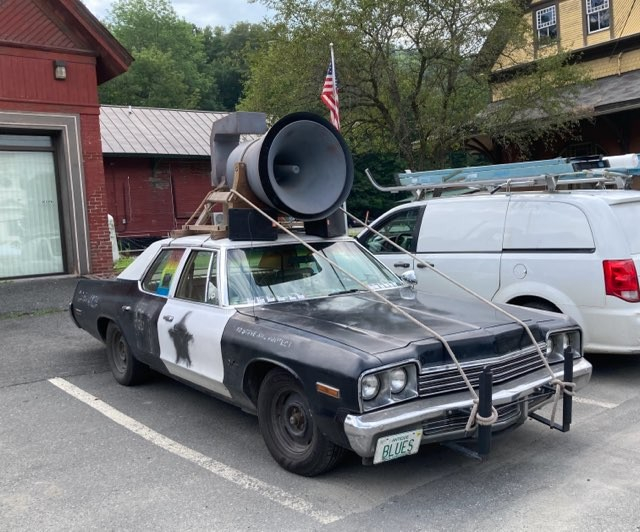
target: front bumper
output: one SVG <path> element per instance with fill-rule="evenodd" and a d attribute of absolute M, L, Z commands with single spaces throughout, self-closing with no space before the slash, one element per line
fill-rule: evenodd
<path fill-rule="evenodd" d="M 348 415 L 344 422 L 344 429 L 352 449 L 362 457 L 373 457 L 377 441 L 380 437 L 415 429 L 424 428 L 421 444 L 460 439 L 473 435 L 464 431 L 473 403 L 471 395 L 466 391 L 427 398 L 400 404 L 377 411 L 358 415 Z M 499 412 L 498 420 L 491 428 L 495 432 L 523 423 L 530 413 L 540 408 L 552 399 L 553 391 L 546 387 L 552 379 L 545 368 L 514 380 L 494 386 L 492 395 L 493 405 Z M 581 358 L 574 361 L 573 380 L 578 390 L 585 386 L 591 378 L 592 366 L 587 360 Z M 553 368 L 555 378 L 562 379 L 564 370 L 561 366 Z"/>

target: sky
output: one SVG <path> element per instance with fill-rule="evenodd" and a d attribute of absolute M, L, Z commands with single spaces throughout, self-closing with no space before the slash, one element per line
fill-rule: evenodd
<path fill-rule="evenodd" d="M 228 29 L 237 22 L 243 22 L 260 23 L 269 13 L 266 7 L 258 2 L 250 4 L 248 0 L 171 0 L 174 8 L 179 16 L 201 27 L 210 26 L 223 26 Z M 99 19 L 104 19 L 110 9 L 112 1 L 108 0 L 82 0 L 89 10 Z"/>

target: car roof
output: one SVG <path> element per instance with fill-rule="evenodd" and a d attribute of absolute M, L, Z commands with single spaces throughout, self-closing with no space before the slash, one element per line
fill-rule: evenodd
<path fill-rule="evenodd" d="M 208 234 L 191 235 L 182 237 L 166 239 L 162 241 L 162 246 L 183 247 L 201 247 L 215 249 L 228 249 L 275 245 L 298 242 L 298 239 L 283 233 L 279 233 L 276 240 L 232 240 L 228 238 L 213 238 Z M 320 237 L 303 234 L 297 234 L 296 236 L 306 242 L 318 242 L 342 240 L 353 240 L 346 235 L 327 239 Z"/>
<path fill-rule="evenodd" d="M 279 233 L 276 240 L 270 241 L 264 241 L 232 240 L 228 238 L 216 239 L 212 238 L 209 233 L 203 233 L 174 238 L 167 238 L 154 242 L 144 250 L 137 259 L 118 275 L 118 279 L 127 280 L 137 280 L 141 278 L 152 260 L 157 254 L 161 248 L 170 247 L 200 248 L 221 250 L 222 249 L 232 249 L 254 247 L 274 246 L 299 242 L 296 238 L 284 233 Z M 303 234 L 296 235 L 305 242 L 311 243 L 320 242 L 354 241 L 354 239 L 345 235 L 331 238 L 325 238 Z"/>

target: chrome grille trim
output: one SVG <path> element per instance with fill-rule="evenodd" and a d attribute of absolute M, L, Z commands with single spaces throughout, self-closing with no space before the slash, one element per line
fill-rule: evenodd
<path fill-rule="evenodd" d="M 423 437 L 434 436 L 441 433 L 464 430 L 468 421 L 470 411 L 457 411 L 450 414 L 445 417 L 422 422 L 423 432 Z M 497 423 L 505 423 L 509 424 L 520 418 L 522 405 L 518 402 L 497 407 L 498 417 Z"/>
<path fill-rule="evenodd" d="M 545 367 L 535 346 L 530 347 L 498 357 L 461 364 L 469 380 L 474 388 L 478 387 L 480 374 L 486 366 L 491 367 L 493 375 L 493 383 L 497 384 L 532 372 Z M 455 365 L 450 364 L 432 369 L 424 369 L 418 377 L 418 389 L 420 397 L 426 397 L 468 389 Z M 542 341 L 538 345 L 544 354 L 547 345 Z"/>

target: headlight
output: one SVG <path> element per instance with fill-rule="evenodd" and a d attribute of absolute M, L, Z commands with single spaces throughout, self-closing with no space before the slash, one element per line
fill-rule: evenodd
<path fill-rule="evenodd" d="M 405 387 L 407 383 L 407 374 L 405 368 L 398 368 L 389 372 L 389 377 L 390 389 L 391 393 L 396 394 L 400 393 Z"/>
<path fill-rule="evenodd" d="M 378 377 L 374 374 L 370 374 L 363 377 L 362 382 L 362 386 L 361 390 L 362 398 L 367 401 L 373 399 L 377 394 L 379 390 L 380 384 Z"/>
<path fill-rule="evenodd" d="M 562 331 L 555 333 L 550 333 L 547 338 L 546 345 L 546 352 L 547 358 L 553 358 L 563 356 L 566 349 L 570 347 L 575 354 L 582 355 L 581 334 L 579 330 L 571 330 L 569 331 Z"/>
<path fill-rule="evenodd" d="M 391 404 L 418 397 L 418 371 L 416 363 L 412 362 L 382 369 L 374 370 L 362 375 L 359 386 L 360 404 L 363 411 L 367 411 Z"/>

